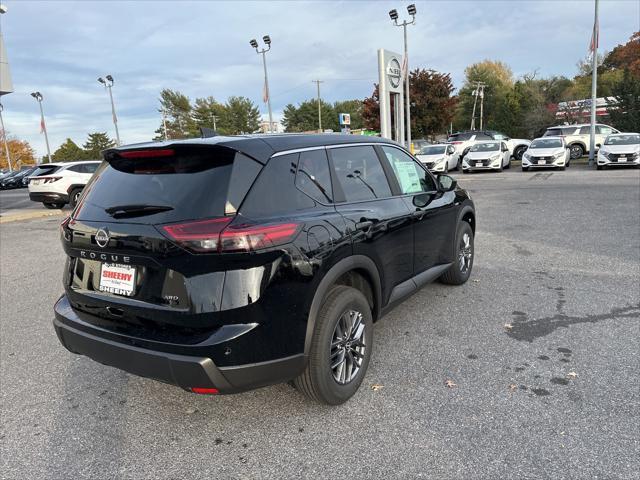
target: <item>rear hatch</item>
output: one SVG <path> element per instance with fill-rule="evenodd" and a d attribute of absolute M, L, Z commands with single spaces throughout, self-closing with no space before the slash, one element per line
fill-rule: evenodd
<path fill-rule="evenodd" d="M 193 332 L 212 325 L 210 316 L 219 310 L 226 270 L 232 262 L 238 262 L 237 255 L 220 255 L 220 232 L 228 227 L 248 190 L 262 168 L 261 163 L 231 148 L 213 145 L 208 146 L 183 144 L 167 148 L 136 150 L 113 150 L 106 153 L 105 160 L 85 188 L 84 193 L 72 215 L 62 226 L 63 243 L 69 256 L 65 279 L 65 287 L 71 304 L 77 311 L 92 314 L 91 322 L 103 320 L 106 328 L 126 328 L 127 333 L 135 336 L 134 325 L 141 330 L 139 335 L 147 338 L 152 331 L 156 340 L 179 341 L 180 331 L 191 341 L 199 341 Z M 182 330 L 157 328 L 170 325 L 180 326 Z"/>

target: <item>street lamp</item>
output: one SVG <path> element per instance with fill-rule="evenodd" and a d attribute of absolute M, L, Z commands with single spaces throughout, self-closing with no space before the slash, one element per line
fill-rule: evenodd
<path fill-rule="evenodd" d="M 112 87 L 114 83 L 114 78 L 110 75 L 106 75 L 106 80 L 101 77 L 98 78 L 98 82 L 104 85 L 108 91 L 111 103 L 112 117 L 115 129 L 117 145 L 120 146 L 121 144 L 117 122 L 117 115 L 116 117 L 114 102 L 112 92 Z"/>
<path fill-rule="evenodd" d="M 266 60 L 266 54 L 271 48 L 271 40 L 269 35 L 263 36 L 263 41 L 267 48 L 260 49 L 258 43 L 255 39 L 250 40 L 250 46 L 255 49 L 258 54 L 262 54 L 264 70 L 264 74 L 265 80 L 264 79 L 263 101 L 267 102 L 268 107 L 269 117 L 269 133 L 273 133 L 273 123 L 271 103 L 268 80 Z"/>
<path fill-rule="evenodd" d="M 52 162 L 49 143 L 45 120 L 42 103 L 43 97 L 40 92 L 36 91 L 31 93 L 31 96 L 38 101 L 41 115 L 41 133 L 44 133 L 45 137 L 47 151 L 47 155 L 50 163 Z"/>
<path fill-rule="evenodd" d="M 2 114 L 3 108 L 3 106 L 0 102 L 0 125 L 2 129 L 4 146 L 8 164 L 9 170 L 11 172 L 13 171 L 11 163 L 10 155 L 6 131 L 4 125 Z M 1 5 L 0 5 L 1 8 L 3 6 Z"/>
<path fill-rule="evenodd" d="M 409 80 L 408 48 L 407 43 L 407 25 L 415 25 L 415 16 L 417 12 L 415 4 L 412 4 L 407 7 L 408 14 L 411 15 L 411 21 L 404 20 L 401 24 L 398 21 L 399 16 L 396 9 L 390 10 L 389 15 L 395 26 L 403 27 L 404 33 L 404 59 L 403 66 L 405 70 L 405 89 L 406 121 L 407 125 L 406 129 L 407 133 L 407 148 L 411 149 L 411 126 L 410 103 Z"/>

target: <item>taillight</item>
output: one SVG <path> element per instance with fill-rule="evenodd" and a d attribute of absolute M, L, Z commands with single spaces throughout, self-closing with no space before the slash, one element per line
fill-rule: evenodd
<path fill-rule="evenodd" d="M 455 145 L 461 144 L 464 142 L 462 141 L 450 141 L 452 142 L 448 142 Z"/>
<path fill-rule="evenodd" d="M 71 240 L 71 235 L 67 227 L 69 224 L 71 220 L 71 216 L 68 216 L 64 218 L 60 224 L 60 231 L 62 236 L 64 240 L 69 241 Z"/>
<path fill-rule="evenodd" d="M 247 252 L 280 245 L 287 243 L 293 239 L 299 230 L 299 223 L 290 223 L 263 225 L 230 225 L 232 217 L 226 217 L 178 224 L 166 225 L 161 227 L 162 231 L 171 239 L 183 246 L 193 251 L 203 253 L 216 253 Z"/>
<path fill-rule="evenodd" d="M 44 177 L 34 178 L 31 180 L 42 180 L 44 184 L 51 183 L 53 183 L 61 179 L 63 177 L 57 176 L 53 177 Z"/>

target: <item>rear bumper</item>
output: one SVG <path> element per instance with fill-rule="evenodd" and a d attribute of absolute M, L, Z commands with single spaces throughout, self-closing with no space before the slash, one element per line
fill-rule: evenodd
<path fill-rule="evenodd" d="M 54 192 L 29 192 L 29 196 L 31 201 L 39 202 L 54 203 L 69 203 L 69 197 L 67 194 L 63 194 Z"/>
<path fill-rule="evenodd" d="M 57 336 L 65 348 L 73 353 L 84 355 L 100 363 L 120 369 L 136 375 L 149 378 L 178 386 L 188 391 L 194 387 L 205 388 L 216 388 L 220 394 L 240 392 L 289 380 L 300 374 L 304 368 L 305 360 L 302 354 L 266 362 L 234 366 L 218 367 L 209 357 L 176 354 L 143 348 L 102 337 L 99 329 L 95 328 L 91 332 L 87 328 L 88 324 L 80 319 L 71 307 L 65 295 L 60 298 L 54 308 L 55 315 L 54 326 Z"/>

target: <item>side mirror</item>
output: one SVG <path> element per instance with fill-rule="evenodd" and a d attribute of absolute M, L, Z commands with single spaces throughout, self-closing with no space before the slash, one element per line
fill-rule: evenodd
<path fill-rule="evenodd" d="M 595 146 L 598 148 L 602 147 L 601 146 L 600 142 L 599 144 L 598 142 Z"/>
<path fill-rule="evenodd" d="M 457 186 L 457 181 L 452 177 L 448 175 L 439 175 L 437 178 L 438 183 L 438 187 L 441 192 L 449 192 L 454 190 Z"/>

